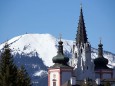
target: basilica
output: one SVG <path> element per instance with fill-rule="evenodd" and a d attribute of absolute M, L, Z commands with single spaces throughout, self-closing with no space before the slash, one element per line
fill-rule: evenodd
<path fill-rule="evenodd" d="M 88 41 L 88 38 L 86 32 L 86 28 L 85 26 L 83 13 L 82 6 L 80 9 L 80 13 L 78 25 L 77 31 L 75 39 L 75 42 L 73 43 L 72 54 L 72 58 L 70 59 L 64 55 L 63 50 L 63 43 L 61 39 L 59 40 L 58 45 L 58 50 L 57 54 L 52 60 L 54 64 L 50 67 L 48 69 L 48 86 L 106 86 L 106 84 L 108 84 L 107 86 L 115 86 L 115 77 L 114 69 L 110 68 L 107 66 L 108 62 L 108 59 L 104 58 L 103 53 L 103 45 L 100 39 L 100 43 L 98 45 L 98 57 L 96 59 L 92 59 L 91 56 L 91 45 Z"/>

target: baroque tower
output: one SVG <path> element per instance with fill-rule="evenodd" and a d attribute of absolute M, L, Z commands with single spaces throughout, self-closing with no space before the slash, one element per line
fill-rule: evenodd
<path fill-rule="evenodd" d="M 100 44 L 98 46 L 98 58 L 94 59 L 95 69 L 95 78 L 98 78 L 102 80 L 103 79 L 110 79 L 111 78 L 112 80 L 113 76 L 113 69 L 108 67 L 107 65 L 108 63 L 108 59 L 104 58 L 103 53 L 103 44 L 102 44 L 100 39 Z"/>
<path fill-rule="evenodd" d="M 73 75 L 73 68 L 71 67 L 67 64 L 69 60 L 69 58 L 64 56 L 63 51 L 63 45 L 62 45 L 63 43 L 60 38 L 60 41 L 58 42 L 59 46 L 58 44 L 58 50 L 57 55 L 53 57 L 52 62 L 53 60 L 54 65 L 49 68 L 48 69 L 48 86 L 62 86 L 66 81 L 70 80 L 70 79 Z"/>
<path fill-rule="evenodd" d="M 80 9 L 80 14 L 79 19 L 78 28 L 76 36 L 75 40 L 76 39 L 73 45 L 72 54 L 72 59 L 70 60 L 70 64 L 73 68 L 74 66 L 74 73 L 78 81 L 79 80 L 90 79 L 94 79 L 94 74 L 95 76 L 94 69 L 94 64 L 92 59 L 91 58 L 91 46 L 89 42 L 88 41 L 87 35 L 86 32 L 84 20 L 83 15 L 82 6 Z"/>

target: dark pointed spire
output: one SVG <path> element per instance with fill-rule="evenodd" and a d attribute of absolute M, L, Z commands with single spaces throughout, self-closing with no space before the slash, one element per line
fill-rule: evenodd
<path fill-rule="evenodd" d="M 82 3 L 80 9 L 80 14 L 79 19 L 78 28 L 76 36 L 76 42 L 77 44 L 86 43 L 87 41 L 87 36 L 85 26 L 83 15 L 82 8 Z"/>

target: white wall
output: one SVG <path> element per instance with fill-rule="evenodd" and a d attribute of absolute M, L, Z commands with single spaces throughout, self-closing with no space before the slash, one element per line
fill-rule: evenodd
<path fill-rule="evenodd" d="M 50 72 L 50 86 L 53 86 L 53 79 L 57 79 L 56 80 L 56 86 L 60 86 L 59 84 L 60 82 L 59 81 L 60 75 L 59 77 L 59 72 L 58 71 L 56 72 L 57 71 L 54 71 Z M 55 78 L 54 77 L 55 74 Z"/>

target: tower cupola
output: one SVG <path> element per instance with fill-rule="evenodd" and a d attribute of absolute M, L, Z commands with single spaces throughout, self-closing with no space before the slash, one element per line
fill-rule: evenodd
<path fill-rule="evenodd" d="M 94 59 L 95 69 L 108 69 L 107 65 L 108 63 L 108 59 L 104 58 L 103 55 L 103 48 L 102 47 L 103 45 L 100 40 L 100 44 L 98 46 L 98 58 Z"/>
<path fill-rule="evenodd" d="M 63 42 L 61 40 L 57 43 L 59 44 L 58 47 L 58 51 L 56 56 L 54 56 L 52 60 L 53 60 L 53 63 L 57 63 L 65 65 L 67 65 L 67 63 L 69 60 L 69 58 L 64 56 L 63 51 Z"/>

